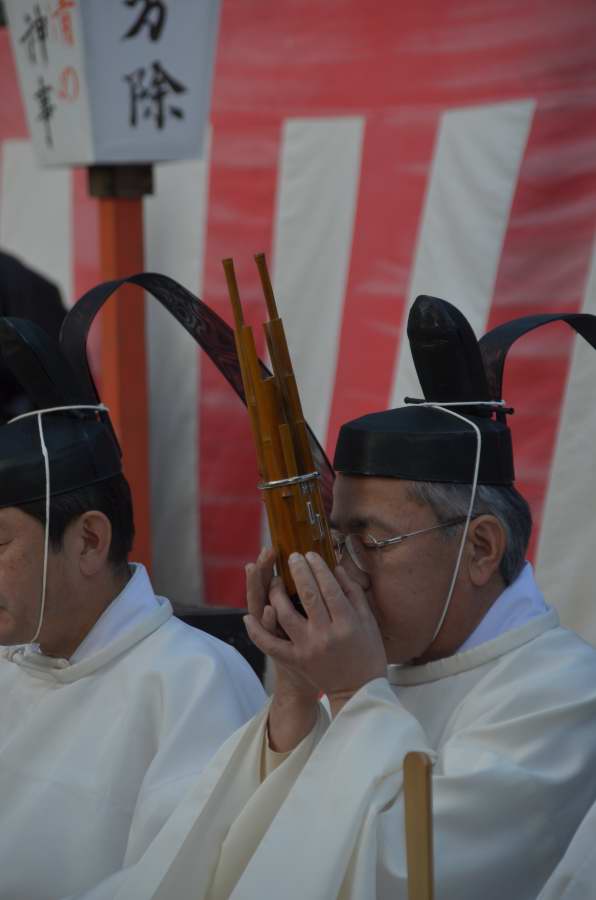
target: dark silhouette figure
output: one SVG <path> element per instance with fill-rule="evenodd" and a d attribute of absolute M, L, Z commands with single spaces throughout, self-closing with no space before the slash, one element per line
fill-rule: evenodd
<path fill-rule="evenodd" d="M 52 337 L 57 339 L 66 312 L 57 286 L 10 255 L 0 251 L 0 315 L 28 319 L 39 325 Z M 15 416 L 33 409 L 33 404 L 0 357 L 0 424 Z"/>

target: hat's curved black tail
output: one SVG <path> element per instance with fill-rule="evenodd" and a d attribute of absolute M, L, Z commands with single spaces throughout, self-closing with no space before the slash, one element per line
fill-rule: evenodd
<path fill-rule="evenodd" d="M 541 326 L 560 321 L 565 322 L 586 340 L 596 350 L 596 316 L 582 313 L 555 313 L 551 314 L 538 314 L 515 319 L 496 327 L 484 335 L 478 343 L 491 394 L 494 399 L 501 399 L 504 367 L 507 354 L 514 342 L 529 332 Z"/>
<path fill-rule="evenodd" d="M 88 402 L 98 402 L 99 397 L 89 366 L 86 347 L 88 333 L 94 318 L 106 301 L 124 284 L 134 284 L 148 292 L 170 312 L 207 354 L 243 402 L 245 398 L 233 330 L 210 307 L 173 279 L 156 273 L 141 273 L 123 279 L 102 283 L 91 289 L 72 307 L 63 324 L 60 339 L 63 352 L 89 397 Z M 314 460 L 321 479 L 321 489 L 326 511 L 330 513 L 334 473 L 323 449 L 309 427 L 309 437 Z M 269 369 L 261 363 L 263 374 L 270 375 Z"/>

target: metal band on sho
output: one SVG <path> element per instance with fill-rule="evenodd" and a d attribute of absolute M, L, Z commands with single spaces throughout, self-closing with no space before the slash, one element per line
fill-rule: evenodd
<path fill-rule="evenodd" d="M 280 487 L 306 483 L 314 480 L 320 478 L 319 472 L 313 472 L 287 478 L 266 482 L 258 483 L 258 489 L 262 491 L 274 489 Z"/>

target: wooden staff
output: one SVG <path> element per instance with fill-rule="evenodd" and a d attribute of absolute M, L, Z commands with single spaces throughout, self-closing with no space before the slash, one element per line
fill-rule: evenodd
<path fill-rule="evenodd" d="M 290 597 L 296 598 L 296 590 L 290 574 L 287 559 L 292 552 L 304 553 L 314 551 L 321 555 L 332 569 L 337 565 L 318 483 L 319 476 L 314 466 L 308 435 L 282 322 L 278 313 L 264 254 L 255 256 L 269 316 L 264 328 L 273 374 L 263 378 L 251 328 L 245 324 L 232 259 L 222 260 L 234 315 L 236 344 L 257 457 L 257 461 L 261 482 L 259 486 L 266 508 L 273 545 L 277 555 L 277 567 Z"/>
<path fill-rule="evenodd" d="M 408 878 L 408 900 L 433 900 L 434 896 L 433 831 L 432 824 L 432 762 L 428 755 L 422 752 L 409 752 L 404 759 L 405 828 Z"/>

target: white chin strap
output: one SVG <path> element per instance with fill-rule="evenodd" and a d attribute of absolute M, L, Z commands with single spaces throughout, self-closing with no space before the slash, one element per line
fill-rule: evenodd
<path fill-rule="evenodd" d="M 428 646 L 430 647 L 437 637 L 443 625 L 449 609 L 460 567 L 466 540 L 475 502 L 478 482 L 482 443 L 482 439 L 480 429 L 473 421 L 450 408 L 454 406 L 460 407 L 465 406 L 484 406 L 499 409 L 505 407 L 505 401 L 485 401 L 447 402 L 443 403 L 433 402 L 416 403 L 416 406 L 433 408 L 466 422 L 474 430 L 476 437 L 476 450 L 471 494 L 465 523 L 453 572 L 448 592 L 442 611 L 430 642 Z"/>
<path fill-rule="evenodd" d="M 44 549 L 40 609 L 37 627 L 35 632 L 29 643 L 33 644 L 37 642 L 43 625 L 46 601 L 47 575 L 49 548 L 50 503 L 51 491 L 49 457 L 43 431 L 42 416 L 47 413 L 59 412 L 75 410 L 93 410 L 101 412 L 108 412 L 107 407 L 102 404 L 96 405 L 75 405 L 61 406 L 31 411 L 15 417 L 6 423 L 8 425 L 26 418 L 37 417 L 38 428 L 41 450 L 44 462 L 45 478 L 45 514 Z"/>

